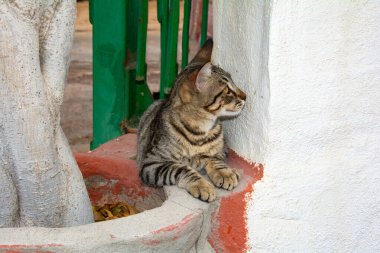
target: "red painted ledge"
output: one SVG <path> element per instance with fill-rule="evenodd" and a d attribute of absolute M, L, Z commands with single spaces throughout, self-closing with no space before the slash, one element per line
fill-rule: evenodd
<path fill-rule="evenodd" d="M 247 212 L 248 204 L 254 189 L 254 184 L 263 177 L 263 164 L 251 164 L 231 150 L 228 155 L 228 159 L 227 163 L 233 168 L 238 169 L 241 175 L 241 180 L 238 187 L 233 191 L 220 198 L 220 207 L 214 215 L 213 222 L 213 226 L 209 238 L 209 242 L 217 253 L 240 253 L 247 252 L 249 248 L 248 241 Z"/>
<path fill-rule="evenodd" d="M 238 169 L 241 175 L 241 181 L 236 189 L 231 192 L 222 190 L 218 190 L 218 194 L 221 195 L 219 209 L 213 214 L 212 227 L 208 240 L 217 253 L 238 253 L 247 252 L 249 248 L 248 241 L 247 214 L 248 201 L 249 201 L 254 189 L 254 184 L 263 177 L 263 164 L 251 164 L 231 150 L 228 155 L 228 164 L 232 167 Z M 116 178 L 126 170 L 130 170 L 129 177 L 115 183 L 111 192 L 116 196 L 120 196 L 121 190 L 130 199 L 134 199 L 145 198 L 152 195 L 152 191 L 157 191 L 157 188 L 152 188 L 142 185 L 136 173 L 136 164 L 134 160 L 136 152 L 136 134 L 127 134 L 109 142 L 103 145 L 94 151 L 84 154 L 75 154 L 79 166 L 85 178 L 90 177 L 93 165 L 97 167 L 96 171 L 103 170 L 101 173 L 106 179 Z M 92 200 L 96 202 L 102 202 L 100 198 L 104 198 L 104 193 L 111 190 L 105 186 L 103 190 L 98 188 L 95 192 L 89 189 L 89 193 Z M 124 189 L 131 189 L 129 192 Z M 108 167 L 103 165 L 108 163 Z M 135 194 L 132 196 L 127 194 Z"/>

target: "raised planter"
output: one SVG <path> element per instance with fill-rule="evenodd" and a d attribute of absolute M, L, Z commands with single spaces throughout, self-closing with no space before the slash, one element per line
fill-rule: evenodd
<path fill-rule="evenodd" d="M 216 201 L 210 204 L 205 203 L 193 198 L 185 191 L 176 187 L 153 188 L 142 185 L 139 180 L 134 159 L 135 155 L 136 135 L 128 134 L 101 146 L 97 150 L 84 154 L 76 154 L 76 158 L 83 174 L 93 204 L 111 203 L 120 201 L 127 202 L 135 206 L 141 212 L 137 214 L 124 218 L 74 227 L 60 228 L 43 228 L 39 227 L 9 228 L 0 229 L 0 252 L 108 252 L 166 252 L 215 252 L 242 252 L 246 250 L 245 203 L 246 194 L 250 194 L 253 183 L 262 177 L 262 167 L 250 165 L 232 153 L 229 158 L 232 165 L 242 169 L 243 179 L 236 190 L 229 192 L 218 190 L 220 198 Z"/>

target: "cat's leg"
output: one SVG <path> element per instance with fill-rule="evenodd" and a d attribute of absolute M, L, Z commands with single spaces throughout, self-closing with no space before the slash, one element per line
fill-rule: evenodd
<path fill-rule="evenodd" d="M 178 184 L 178 186 L 187 190 L 192 196 L 201 200 L 204 201 L 210 202 L 215 200 L 216 196 L 215 189 L 213 185 L 199 174 L 198 172 L 193 169 L 192 168 L 189 172 L 179 179 Z"/>
<path fill-rule="evenodd" d="M 143 162 L 142 167 L 140 173 L 140 177 L 144 183 L 151 185 L 157 186 L 172 185 L 177 185 L 181 188 L 185 189 L 193 196 L 203 201 L 210 202 L 215 200 L 216 196 L 215 189 L 213 185 L 204 178 L 194 169 L 187 165 L 182 164 L 174 162 Z"/>
<path fill-rule="evenodd" d="M 209 177 L 214 184 L 216 186 L 227 190 L 231 190 L 235 188 L 238 184 L 239 179 L 239 175 L 236 171 L 236 170 L 231 168 L 224 162 L 223 158 L 213 157 L 209 157 L 205 158 L 201 158 L 200 163 L 202 164 L 206 171 Z"/>

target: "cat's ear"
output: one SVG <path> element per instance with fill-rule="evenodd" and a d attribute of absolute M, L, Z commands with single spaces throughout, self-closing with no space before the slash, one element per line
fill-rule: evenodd
<path fill-rule="evenodd" d="M 206 63 L 211 61 L 211 58 L 213 46 L 213 41 L 211 38 L 207 40 L 202 47 L 198 52 L 195 57 L 191 60 L 190 64 L 195 63 Z"/>
<path fill-rule="evenodd" d="M 195 85 L 197 90 L 201 92 L 202 91 L 204 90 L 207 85 L 207 82 L 211 76 L 211 66 L 212 66 L 210 62 L 209 62 L 205 64 L 198 73 L 195 81 Z"/>
<path fill-rule="evenodd" d="M 179 96 L 181 99 L 183 103 L 187 103 L 191 101 L 193 96 L 198 92 L 202 92 L 206 89 L 208 80 L 210 78 L 211 74 L 211 70 L 212 66 L 210 62 L 207 62 L 199 71 L 195 71 L 188 76 L 187 80 L 185 80 L 182 84 L 179 89 Z"/>

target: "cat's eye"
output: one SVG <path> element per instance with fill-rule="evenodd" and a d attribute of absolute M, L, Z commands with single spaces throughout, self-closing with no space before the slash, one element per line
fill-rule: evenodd
<path fill-rule="evenodd" d="M 231 93 L 230 92 L 230 88 L 229 90 L 228 86 L 224 88 L 223 92 L 227 94 Z"/>
<path fill-rule="evenodd" d="M 222 79 L 225 83 L 228 83 L 228 79 L 227 78 L 223 76 Z"/>

